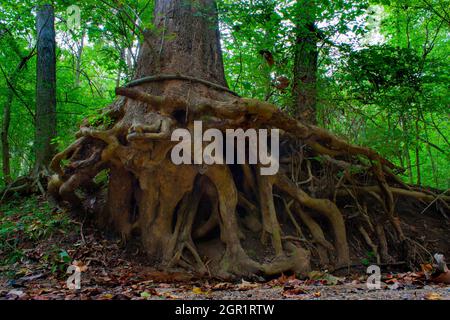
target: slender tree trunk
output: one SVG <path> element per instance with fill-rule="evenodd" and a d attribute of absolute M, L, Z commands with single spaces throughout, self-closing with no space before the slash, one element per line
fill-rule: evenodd
<path fill-rule="evenodd" d="M 313 124 L 317 123 L 316 115 L 317 95 L 317 68 L 318 60 L 317 37 L 317 28 L 315 24 L 315 7 L 316 5 L 314 0 L 299 0 L 297 3 L 298 16 L 297 17 L 297 36 L 295 50 L 294 75 L 293 91 L 294 103 L 294 116 L 299 120 Z"/>
<path fill-rule="evenodd" d="M 436 187 L 439 187 L 439 181 L 438 168 L 429 143 L 426 143 L 427 152 L 429 156 L 432 167 L 433 180 L 435 184 Z M 420 114 L 424 125 L 424 129 L 427 141 L 430 141 L 429 136 L 427 124 L 424 117 L 423 112 L 421 112 Z"/>
<path fill-rule="evenodd" d="M 421 173 L 421 167 L 420 154 L 419 145 L 420 141 L 419 136 L 419 129 L 418 118 L 416 118 L 415 125 L 416 134 L 415 149 L 416 168 L 417 178 L 417 185 L 421 186 L 420 185 L 422 184 Z"/>
<path fill-rule="evenodd" d="M 75 85 L 78 87 L 80 84 L 81 68 L 82 60 L 82 56 L 84 48 L 85 31 L 83 30 L 81 37 L 80 43 L 77 50 L 76 57 L 76 68 L 75 81 Z"/>
<path fill-rule="evenodd" d="M 119 66 L 116 79 L 116 87 L 119 87 L 122 76 L 123 69 L 122 68 L 122 64 L 125 60 L 125 50 L 122 48 L 120 48 L 119 55 Z"/>
<path fill-rule="evenodd" d="M 55 52 L 56 48 L 54 22 L 54 10 L 52 5 L 47 4 L 38 7 L 36 20 L 37 38 L 37 68 L 36 101 L 36 119 L 35 142 L 35 173 L 48 166 L 55 152 L 55 146 L 52 141 L 56 136 L 56 57 Z"/>
<path fill-rule="evenodd" d="M 407 168 L 409 183 L 413 184 L 413 171 L 411 158 L 410 153 L 409 135 L 409 130 L 407 121 L 409 120 L 403 116 L 400 116 L 400 121 L 404 136 L 407 142 L 404 146 L 404 150 L 403 150 L 407 167 Z"/>
<path fill-rule="evenodd" d="M 408 177 L 409 183 L 413 184 L 413 167 L 410 153 L 409 146 L 410 145 L 406 145 L 405 148 L 404 153 L 405 151 L 405 156 L 407 165 Z"/>

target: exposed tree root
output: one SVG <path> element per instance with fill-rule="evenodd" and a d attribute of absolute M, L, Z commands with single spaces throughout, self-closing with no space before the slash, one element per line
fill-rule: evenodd
<path fill-rule="evenodd" d="M 417 190 L 403 183 L 394 173 L 401 170 L 372 150 L 352 145 L 323 129 L 307 125 L 293 119 L 271 104 L 251 99 L 229 98 L 224 101 L 197 99 L 193 102 L 179 98 L 152 95 L 134 88 L 118 88 L 115 93 L 127 98 L 118 100 L 104 113 L 111 116 L 112 123 L 98 123 L 95 128 L 84 125 L 77 134 L 78 140 L 54 158 L 51 167 L 56 174 L 49 183 L 49 190 L 56 199 L 67 203 L 77 210 L 84 209 L 94 213 L 100 225 L 108 226 L 120 234 L 125 242 L 139 233 L 143 245 L 152 261 L 166 268 L 181 267 L 192 269 L 199 273 L 219 276 L 263 274 L 270 275 L 288 271 L 303 273 L 308 271 L 312 264 L 316 266 L 342 268 L 351 264 L 350 239 L 361 239 L 361 243 L 375 254 L 377 263 L 390 263 L 395 259 L 407 260 L 412 246 L 403 245 L 407 240 L 396 212 L 396 201 L 405 197 L 431 203 L 448 211 L 450 196 L 431 194 Z M 202 120 L 204 128 L 214 127 L 223 130 L 230 128 L 278 128 L 282 130 L 281 170 L 276 176 L 260 176 L 258 167 L 252 165 L 226 166 L 174 165 L 167 156 L 174 144 L 170 139 L 172 130 L 180 127 L 192 130 L 193 120 Z M 98 181 L 102 171 L 107 173 L 105 181 Z"/>

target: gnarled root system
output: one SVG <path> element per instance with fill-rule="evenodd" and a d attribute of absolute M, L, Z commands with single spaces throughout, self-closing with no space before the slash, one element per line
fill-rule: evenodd
<path fill-rule="evenodd" d="M 263 274 L 271 275 L 289 271 L 301 273 L 307 272 L 312 265 L 330 268 L 348 266 L 359 245 L 372 252 L 379 263 L 408 258 L 416 246 L 404 233 L 396 211 L 396 200 L 410 198 L 417 202 L 429 203 L 448 212 L 449 197 L 415 189 L 403 183 L 396 175 L 400 169 L 370 149 L 352 145 L 320 128 L 304 124 L 291 118 L 271 104 L 254 100 L 237 98 L 225 101 L 203 99 L 193 103 L 183 99 L 150 95 L 137 89 L 118 88 L 117 93 L 121 98 L 105 110 L 101 118 L 111 120 L 82 126 L 74 143 L 54 158 L 52 168 L 56 174 L 49 183 L 49 190 L 56 200 L 67 203 L 76 210 L 86 210 L 94 215 L 100 225 L 109 227 L 118 232 L 124 241 L 139 236 L 146 251 L 152 261 L 162 267 L 182 267 L 207 275 L 219 276 Z M 261 176 L 258 165 L 174 165 L 170 159 L 170 152 L 175 143 L 170 141 L 171 132 L 178 127 L 192 130 L 194 120 L 202 120 L 204 128 L 279 128 L 282 132 L 280 172 L 273 176 Z"/>

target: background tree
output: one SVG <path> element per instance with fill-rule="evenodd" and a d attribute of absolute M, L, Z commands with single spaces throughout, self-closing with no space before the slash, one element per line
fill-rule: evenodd
<path fill-rule="evenodd" d="M 42 170 L 47 168 L 55 153 L 55 146 L 53 140 L 56 136 L 56 45 L 54 23 L 54 10 L 51 4 L 38 5 L 36 17 L 37 45 L 37 50 L 36 111 L 35 155 L 35 172 Z"/>
<path fill-rule="evenodd" d="M 294 100 L 294 116 L 298 119 L 312 124 L 316 124 L 317 92 L 318 53 L 318 43 L 319 31 L 316 25 L 316 14 L 317 6 L 316 1 L 310 0 L 304 1 L 297 1 L 295 10 L 298 14 L 295 19 L 296 29 L 296 38 L 294 50 L 294 62 L 293 83 L 292 87 Z"/>

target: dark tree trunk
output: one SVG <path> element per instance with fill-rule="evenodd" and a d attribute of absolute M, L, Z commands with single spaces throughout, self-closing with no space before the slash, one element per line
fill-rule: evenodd
<path fill-rule="evenodd" d="M 227 86 L 225 79 L 217 17 L 216 5 L 214 0 L 187 1 L 183 0 L 156 0 L 155 7 L 154 24 L 156 28 L 155 34 L 148 34 L 143 44 L 137 66 L 136 78 L 161 74 L 180 74 L 194 77 L 209 81 L 223 86 Z M 151 90 L 162 91 L 173 94 L 185 94 L 193 85 L 188 83 L 177 81 L 170 81 L 170 83 L 150 83 Z M 208 88 L 201 86 L 194 86 L 193 92 L 198 90 L 205 94 Z"/>
<path fill-rule="evenodd" d="M 54 10 L 52 5 L 47 4 L 38 7 L 36 19 L 37 39 L 37 68 L 36 91 L 36 111 L 35 150 L 35 173 L 47 167 L 55 153 L 55 145 L 51 142 L 56 136 L 56 57 L 55 52 L 56 48 L 54 22 Z"/>
<path fill-rule="evenodd" d="M 294 99 L 294 116 L 298 119 L 307 123 L 316 124 L 317 84 L 318 51 L 317 46 L 317 29 L 315 23 L 315 1 L 311 0 L 298 1 L 297 32 L 297 36 L 295 50 L 294 73 L 293 93 Z"/>

